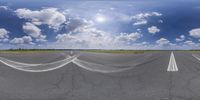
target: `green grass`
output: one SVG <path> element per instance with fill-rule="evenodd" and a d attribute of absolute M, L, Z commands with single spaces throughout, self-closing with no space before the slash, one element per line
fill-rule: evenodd
<path fill-rule="evenodd" d="M 200 50 L 188 50 L 189 52 L 196 53 L 200 53 Z"/>
<path fill-rule="evenodd" d="M 55 52 L 63 52 L 63 50 L 0 50 L 0 53 L 6 53 L 13 54 L 17 54 L 28 53 L 26 54 L 33 53 L 42 53 Z"/>
<path fill-rule="evenodd" d="M 121 54 L 125 54 L 123 53 L 127 54 L 125 53 L 130 54 L 138 54 L 148 52 L 152 52 L 157 51 L 159 50 L 80 50 L 84 52 L 89 52 L 102 53 L 108 53 Z"/>

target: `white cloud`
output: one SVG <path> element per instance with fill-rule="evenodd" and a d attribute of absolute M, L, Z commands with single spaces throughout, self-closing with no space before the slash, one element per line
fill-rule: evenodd
<path fill-rule="evenodd" d="M 46 39 L 46 35 L 40 35 L 37 39 L 36 37 L 36 42 L 46 42 L 47 40 Z"/>
<path fill-rule="evenodd" d="M 152 12 L 150 13 L 140 13 L 132 17 L 133 19 L 137 19 L 138 20 L 147 18 L 153 16 L 162 16 L 162 14 L 157 12 Z"/>
<path fill-rule="evenodd" d="M 1 40 L 3 38 L 9 38 L 9 37 L 8 33 L 10 32 L 3 28 L 0 28 L 0 36 Z"/>
<path fill-rule="evenodd" d="M 7 38 L 3 38 L 5 39 L 0 39 L 0 42 L 8 42 L 10 40 Z"/>
<path fill-rule="evenodd" d="M 24 32 L 28 34 L 28 35 L 32 37 L 37 38 L 41 35 L 41 29 L 38 28 L 38 27 L 31 23 L 28 22 L 24 24 L 23 27 L 22 27 Z"/>
<path fill-rule="evenodd" d="M 148 28 L 148 32 L 152 34 L 156 34 L 156 33 L 160 32 L 160 28 L 159 30 L 156 26 L 152 26 Z"/>
<path fill-rule="evenodd" d="M 23 44 L 24 42 L 22 38 L 14 38 L 14 39 L 10 41 L 10 43 L 17 44 Z"/>
<path fill-rule="evenodd" d="M 92 27 L 84 29 L 86 28 L 76 30 L 77 33 L 70 34 L 68 33 L 63 34 L 59 34 L 56 36 L 57 42 L 60 42 L 62 44 L 66 44 L 64 45 L 69 47 L 69 46 L 81 48 L 81 47 L 92 48 L 114 48 L 118 47 L 125 46 L 130 42 L 134 42 L 138 39 L 142 37 L 143 36 L 139 33 L 136 33 L 138 32 L 127 34 L 129 33 L 120 33 L 120 35 L 112 35 L 109 33 L 99 30 L 95 29 L 97 28 L 90 28 Z"/>
<path fill-rule="evenodd" d="M 56 37 L 57 41 L 59 42 L 63 42 L 67 40 L 72 40 L 76 38 L 76 37 L 70 35 L 72 34 L 58 34 Z"/>
<path fill-rule="evenodd" d="M 124 43 L 133 42 L 142 37 L 142 35 L 141 34 L 137 32 L 133 33 L 120 33 L 119 35 L 115 35 L 98 29 L 93 26 L 93 22 L 86 20 L 76 20 L 72 21 L 68 21 L 71 22 L 65 27 L 69 30 L 71 30 L 67 33 L 61 34 L 59 34 L 56 36 L 57 42 L 60 45 L 71 48 L 75 47 L 80 48 L 84 47 L 87 48 L 114 48 L 119 47 L 124 45 Z M 74 22 L 76 23 L 73 23 Z"/>
<path fill-rule="evenodd" d="M 102 47 L 102 48 L 106 47 L 112 43 L 111 40 L 112 38 L 109 33 L 99 30 L 94 27 L 93 28 L 93 23 L 94 22 L 83 19 L 74 19 L 76 20 L 72 20 L 68 21 L 68 22 L 65 27 L 68 31 L 67 33 L 61 34 L 57 34 L 56 39 L 60 46 L 63 46 L 71 48 L 75 47 L 80 48 L 84 47 L 86 48 L 88 47 L 93 48 Z"/>
<path fill-rule="evenodd" d="M 183 35 L 182 35 L 177 38 L 176 39 L 177 42 L 180 42 L 185 40 L 185 36 Z"/>
<path fill-rule="evenodd" d="M 158 17 L 163 15 L 162 14 L 157 12 L 153 12 L 149 13 L 140 13 L 133 16 L 131 16 L 131 19 L 136 22 L 133 23 L 133 25 L 143 25 L 148 23 L 147 19 L 150 17 L 154 16 Z"/>
<path fill-rule="evenodd" d="M 180 47 L 182 47 L 184 49 L 200 49 L 200 43 L 196 43 L 190 40 L 188 40 L 184 42 Z"/>
<path fill-rule="evenodd" d="M 18 9 L 15 11 L 17 15 L 19 18 L 23 18 L 31 21 L 32 23 L 36 25 L 40 25 L 44 24 L 49 25 L 50 28 L 57 29 L 59 28 L 61 24 L 63 24 L 66 20 L 65 16 L 60 12 L 59 12 L 57 8 L 45 8 L 41 10 L 34 10 L 34 11 L 29 9 L 23 8 L 19 9 Z"/>
<path fill-rule="evenodd" d="M 191 41 L 190 40 L 186 41 L 183 43 L 191 45 L 195 44 Z"/>
<path fill-rule="evenodd" d="M 26 33 L 28 33 L 26 34 L 36 39 L 36 42 L 43 42 L 48 41 L 46 39 L 46 35 L 42 35 L 41 31 L 42 30 L 33 24 L 28 22 L 24 24 L 23 27 L 23 31 Z"/>
<path fill-rule="evenodd" d="M 160 39 L 156 41 L 157 44 L 161 46 L 170 44 L 170 41 L 164 38 L 160 38 Z"/>
<path fill-rule="evenodd" d="M 70 20 L 69 20 L 65 27 L 65 28 L 69 31 L 63 34 L 58 34 L 56 37 L 57 43 L 59 43 L 55 45 L 59 45 L 71 48 L 76 48 L 74 47 L 81 48 L 81 47 L 88 48 L 113 48 L 125 46 L 130 42 L 134 42 L 143 36 L 142 35 L 142 34 L 138 32 L 128 33 L 121 33 L 118 35 L 103 31 L 96 28 L 95 27 L 93 21 L 88 20 L 84 19 L 72 19 Z"/>
<path fill-rule="evenodd" d="M 189 41 L 185 41 L 184 43 L 190 46 L 197 46 L 197 44 L 192 41 L 188 40 Z"/>
<path fill-rule="evenodd" d="M 194 37 L 195 38 L 200 38 L 200 28 L 195 28 L 197 29 L 193 29 L 189 31 L 190 36 Z"/>
<path fill-rule="evenodd" d="M 135 25 L 143 25 L 147 24 L 148 21 L 146 20 L 138 20 L 140 21 L 136 21 L 136 22 L 132 24 Z"/>
<path fill-rule="evenodd" d="M 183 47 L 190 49 L 200 49 L 200 43 L 196 43 L 190 40 L 186 41 L 185 41 L 183 45 Z"/>
<path fill-rule="evenodd" d="M 137 32 L 133 32 L 135 33 L 120 33 L 120 35 L 118 36 L 116 36 L 116 40 L 124 42 L 130 41 L 134 41 L 133 42 L 142 37 L 142 34 Z"/>
<path fill-rule="evenodd" d="M 84 19 L 71 19 L 66 23 L 65 28 L 67 30 L 69 31 L 67 32 L 74 32 L 78 31 L 76 32 L 80 31 L 80 29 L 84 30 L 82 29 L 90 27 L 94 25 L 93 21 L 91 21 Z"/>
<path fill-rule="evenodd" d="M 8 10 L 9 9 L 8 6 L 0 6 L 0 9 Z"/>
<path fill-rule="evenodd" d="M 142 13 L 137 14 L 133 15 L 129 15 L 124 13 L 118 12 L 112 12 L 112 17 L 108 17 L 110 18 L 108 20 L 110 21 L 111 20 L 116 22 L 117 21 L 129 23 L 130 23 L 131 21 L 132 25 L 136 26 L 140 25 L 144 25 L 148 23 L 148 18 L 151 17 L 157 17 L 162 16 L 162 14 L 157 12 Z M 109 13 L 111 12 L 107 12 L 105 13 Z"/>
<path fill-rule="evenodd" d="M 60 34 L 59 34 L 56 36 L 57 42 L 61 42 L 66 45 L 64 46 L 79 47 L 88 47 L 92 48 L 101 47 L 103 48 L 106 47 L 112 43 L 111 40 L 112 42 L 112 37 L 108 35 L 110 34 L 103 31 L 95 29 L 97 28 L 93 28 L 89 27 L 91 28 L 79 28 L 70 33 Z"/>
<path fill-rule="evenodd" d="M 15 44 L 34 44 L 32 42 L 32 38 L 29 36 L 24 36 L 20 38 L 15 38 L 10 41 L 10 43 Z"/>
<path fill-rule="evenodd" d="M 144 41 L 145 42 L 143 42 L 140 44 L 146 45 L 150 43 Z"/>

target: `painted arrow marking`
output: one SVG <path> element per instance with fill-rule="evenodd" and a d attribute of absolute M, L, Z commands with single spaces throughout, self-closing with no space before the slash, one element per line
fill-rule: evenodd
<path fill-rule="evenodd" d="M 171 52 L 169 63 L 167 70 L 168 71 L 178 71 L 178 68 L 176 62 L 175 57 L 173 52 Z"/>

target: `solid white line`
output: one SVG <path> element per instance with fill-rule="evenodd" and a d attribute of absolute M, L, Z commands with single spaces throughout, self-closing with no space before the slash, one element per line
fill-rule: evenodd
<path fill-rule="evenodd" d="M 193 57 L 200 61 L 200 58 L 193 54 L 192 55 Z"/>
<path fill-rule="evenodd" d="M 170 58 L 168 66 L 167 71 L 178 71 L 178 68 L 176 62 L 175 57 L 173 52 L 171 52 Z"/>

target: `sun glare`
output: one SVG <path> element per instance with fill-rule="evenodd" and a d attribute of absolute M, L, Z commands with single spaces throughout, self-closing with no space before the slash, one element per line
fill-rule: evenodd
<path fill-rule="evenodd" d="M 105 17 L 101 15 L 102 16 L 98 15 L 100 16 L 96 16 L 95 21 L 96 19 L 96 22 L 102 23 L 106 21 L 106 18 Z"/>

